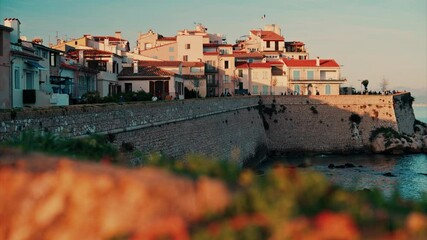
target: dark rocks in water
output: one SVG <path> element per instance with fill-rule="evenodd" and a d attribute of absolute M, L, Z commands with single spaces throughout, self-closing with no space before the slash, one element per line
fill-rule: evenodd
<path fill-rule="evenodd" d="M 392 172 L 389 172 L 382 174 L 387 177 L 395 177 L 397 176 L 391 173 Z"/>
<path fill-rule="evenodd" d="M 350 163 L 346 163 L 344 166 L 347 168 L 353 168 L 356 166 L 354 164 Z"/>
<path fill-rule="evenodd" d="M 361 165 L 357 166 L 360 168 L 363 168 L 363 166 Z"/>
<path fill-rule="evenodd" d="M 427 176 L 427 173 L 418 173 L 425 176 Z"/>
<path fill-rule="evenodd" d="M 330 169 L 332 169 L 336 166 L 333 164 L 329 164 L 328 167 Z"/>
<path fill-rule="evenodd" d="M 345 168 L 345 165 L 338 165 L 334 167 L 337 168 L 341 169 Z"/>
<path fill-rule="evenodd" d="M 309 162 L 303 162 L 305 163 L 301 163 L 296 166 L 299 168 L 304 168 L 312 166 L 313 165 Z"/>

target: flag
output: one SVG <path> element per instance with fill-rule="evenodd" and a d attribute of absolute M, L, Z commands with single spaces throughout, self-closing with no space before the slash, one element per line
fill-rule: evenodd
<path fill-rule="evenodd" d="M 265 19 L 266 17 L 266 15 L 264 14 L 261 19 Z"/>

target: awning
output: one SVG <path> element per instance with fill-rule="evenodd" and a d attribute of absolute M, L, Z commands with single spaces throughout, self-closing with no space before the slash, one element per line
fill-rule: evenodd
<path fill-rule="evenodd" d="M 46 68 L 42 66 L 37 62 L 29 60 L 26 60 L 25 63 L 35 68 L 37 68 L 41 70 L 47 70 Z"/>

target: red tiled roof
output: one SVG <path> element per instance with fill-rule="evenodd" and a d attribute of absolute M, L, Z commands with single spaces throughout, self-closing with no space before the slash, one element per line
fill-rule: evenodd
<path fill-rule="evenodd" d="M 285 43 L 291 45 L 296 46 L 302 46 L 306 45 L 302 42 L 298 41 L 294 41 L 292 42 L 287 42 Z"/>
<path fill-rule="evenodd" d="M 107 37 L 109 40 L 110 41 L 115 42 L 126 41 L 128 40 L 118 38 L 111 36 L 93 36 L 93 39 L 96 41 L 104 41 Z"/>
<path fill-rule="evenodd" d="M 70 65 L 65 63 L 61 63 L 60 67 L 66 69 L 74 70 L 78 70 L 78 67 L 76 66 Z"/>
<path fill-rule="evenodd" d="M 316 64 L 316 59 L 305 60 L 287 59 L 283 59 L 284 62 L 287 67 L 317 67 Z M 320 59 L 320 66 L 318 67 L 339 67 L 339 65 L 335 60 L 331 59 Z"/>
<path fill-rule="evenodd" d="M 158 39 L 156 40 L 158 41 L 176 41 L 176 37 L 163 37 Z"/>
<path fill-rule="evenodd" d="M 256 30 L 251 30 L 251 33 L 257 36 L 260 34 L 261 34 L 261 38 L 264 40 L 273 41 L 284 41 L 284 37 L 283 37 L 272 31 Z"/>
<path fill-rule="evenodd" d="M 85 57 L 88 56 L 110 56 L 114 54 L 114 53 L 109 52 L 95 49 L 83 49 L 81 50 L 77 50 L 71 51 L 68 53 L 70 56 L 77 57 L 79 55 L 79 51 L 83 51 Z"/>
<path fill-rule="evenodd" d="M 238 52 L 234 51 L 233 54 L 235 58 L 264 58 L 264 55 L 262 53 L 256 52 L 249 52 L 251 53 L 243 52 Z"/>
<path fill-rule="evenodd" d="M 133 71 L 133 67 L 124 67 L 122 71 L 119 74 L 119 76 L 138 76 L 149 77 L 168 76 L 172 76 L 176 75 L 172 72 L 168 71 L 152 66 L 138 66 L 138 73 L 134 73 Z"/>
<path fill-rule="evenodd" d="M 203 52 L 204 55 L 219 55 L 219 52 Z"/>

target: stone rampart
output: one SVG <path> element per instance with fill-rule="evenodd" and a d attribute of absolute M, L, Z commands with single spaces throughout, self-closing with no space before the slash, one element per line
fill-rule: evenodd
<path fill-rule="evenodd" d="M 144 152 L 159 151 L 171 157 L 179 157 L 190 152 L 196 152 L 241 162 L 254 156 L 266 147 L 272 151 L 286 152 L 295 151 L 324 152 L 340 152 L 361 150 L 369 146 L 369 139 L 371 131 L 379 127 L 391 127 L 401 132 L 411 134 L 413 130 L 414 116 L 411 106 L 411 98 L 409 94 L 350 96 L 293 96 L 231 97 L 180 101 L 116 104 L 81 105 L 64 107 L 15 110 L 0 113 L 0 140 L 19 135 L 21 131 L 35 129 L 71 137 L 81 137 L 90 134 L 110 134 L 115 145 L 129 144 Z"/>
<path fill-rule="evenodd" d="M 264 108 L 263 112 L 265 123 L 269 127 L 266 131 L 268 140 L 267 145 L 270 151 L 289 152 L 303 151 L 318 152 L 339 152 L 358 151 L 369 147 L 371 132 L 380 127 L 390 127 L 400 132 L 409 134 L 413 133 L 414 116 L 411 105 L 411 97 L 409 93 L 393 95 L 370 95 L 310 96 L 270 96 L 262 98 Z"/>

